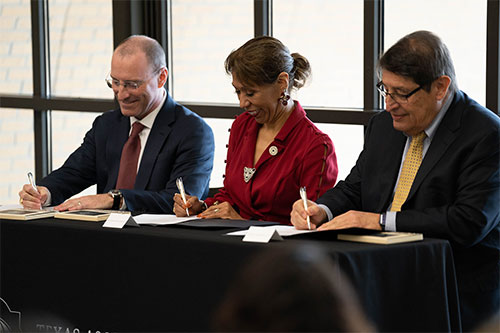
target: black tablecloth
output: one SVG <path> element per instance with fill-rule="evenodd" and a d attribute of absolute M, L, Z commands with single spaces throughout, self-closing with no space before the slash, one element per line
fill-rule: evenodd
<path fill-rule="evenodd" d="M 354 243 L 335 240 L 335 234 L 326 232 L 287 238 L 282 242 L 263 244 L 242 242 L 241 237 L 223 236 L 229 230 L 175 226 L 163 227 L 142 226 L 138 228 L 111 229 L 102 227 L 102 222 L 86 222 L 50 219 L 29 221 L 0 220 L 0 297 L 9 307 L 2 306 L 1 318 L 19 311 L 22 331 L 96 332 L 115 331 L 209 331 L 212 314 L 235 275 L 250 256 L 267 247 L 292 246 L 307 243 L 314 243 L 324 248 L 331 257 L 336 259 L 353 284 L 367 315 L 381 331 L 456 331 L 460 329 L 459 309 L 454 267 L 449 242 L 431 238 L 420 242 L 389 245 Z"/>

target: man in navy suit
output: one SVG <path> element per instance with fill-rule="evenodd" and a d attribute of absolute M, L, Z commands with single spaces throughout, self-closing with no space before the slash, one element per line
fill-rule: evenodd
<path fill-rule="evenodd" d="M 182 176 L 186 192 L 192 195 L 205 197 L 208 192 L 209 181 L 213 163 L 214 142 L 212 130 L 199 116 L 174 101 L 164 87 L 168 75 L 165 54 L 158 41 L 145 36 L 131 36 L 122 42 L 113 53 L 110 74 L 106 81 L 113 90 L 120 107 L 116 110 L 104 113 L 96 118 L 91 129 L 86 135 L 82 144 L 66 161 L 63 166 L 38 182 L 37 191 L 27 183 L 19 193 L 21 204 L 27 208 L 38 208 L 54 204 L 56 210 L 100 209 L 119 209 L 139 212 L 172 213 L 173 197 L 177 191 L 176 179 Z M 122 152 L 127 141 L 132 135 L 132 128 L 138 125 L 142 128 L 136 136 L 135 159 Z M 68 199 L 93 184 L 97 184 L 97 194 Z M 124 165 L 132 161 L 134 166 L 128 169 Z"/>
<path fill-rule="evenodd" d="M 417 31 L 402 38 L 383 55 L 379 63 L 382 78 L 377 88 L 385 99 L 387 112 L 381 112 L 372 118 L 366 131 L 364 148 L 348 177 L 324 194 L 316 203 L 310 202 L 306 213 L 300 200 L 294 204 L 290 221 L 299 229 L 307 228 L 306 216 L 309 215 L 314 228 L 322 230 L 356 227 L 380 230 L 424 233 L 424 237 L 447 238 L 452 246 L 456 271 L 463 329 L 470 330 L 499 309 L 500 221 L 500 117 L 471 99 L 457 87 L 453 64 L 447 48 L 438 37 L 428 31 Z M 402 176 L 406 158 L 413 139 L 425 132 L 421 163 L 402 204 L 394 200 Z"/>

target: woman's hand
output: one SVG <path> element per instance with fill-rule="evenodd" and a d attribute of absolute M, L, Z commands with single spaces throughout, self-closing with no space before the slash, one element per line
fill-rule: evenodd
<path fill-rule="evenodd" d="M 206 219 L 214 219 L 219 218 L 223 219 L 244 220 L 234 209 L 228 202 L 223 202 L 219 204 L 214 204 L 206 210 L 197 216 Z"/>

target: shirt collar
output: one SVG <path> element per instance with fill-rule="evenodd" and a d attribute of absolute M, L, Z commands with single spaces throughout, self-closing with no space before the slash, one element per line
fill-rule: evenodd
<path fill-rule="evenodd" d="M 155 119 L 166 100 L 166 92 L 163 88 L 163 95 L 161 103 L 159 104 L 157 108 L 156 108 L 145 117 L 140 120 L 135 117 L 134 116 L 130 117 L 130 125 L 132 126 L 136 121 L 140 121 L 140 123 L 144 125 L 147 128 L 151 129 L 155 120 Z"/>

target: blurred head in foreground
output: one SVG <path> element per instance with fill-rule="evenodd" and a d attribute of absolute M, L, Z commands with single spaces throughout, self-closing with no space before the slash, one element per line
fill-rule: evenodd
<path fill-rule="evenodd" d="M 252 259 L 239 273 L 214 317 L 214 330 L 221 331 L 304 331 L 373 332 L 373 328 L 362 312 L 357 297 L 349 282 L 336 263 L 317 247 L 308 246 L 273 248 L 262 252 Z"/>

